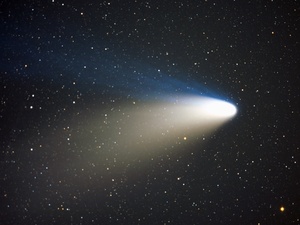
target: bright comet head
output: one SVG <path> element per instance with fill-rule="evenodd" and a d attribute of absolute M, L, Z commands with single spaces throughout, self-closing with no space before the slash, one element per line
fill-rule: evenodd
<path fill-rule="evenodd" d="M 204 112 L 209 115 L 212 116 L 219 118 L 230 118 L 234 116 L 237 112 L 237 108 L 232 104 L 225 101 L 220 100 L 210 98 L 212 99 L 207 99 L 203 102 L 202 107 L 203 112 Z"/>

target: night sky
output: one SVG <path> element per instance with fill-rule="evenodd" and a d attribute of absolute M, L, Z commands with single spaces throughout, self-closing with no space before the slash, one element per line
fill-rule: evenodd
<path fill-rule="evenodd" d="M 105 1 L 51 0 L 11 1 L 5 0 L 0 3 L 0 18 L 1 22 L 0 85 L 1 96 L 0 119 L 1 180 L 0 185 L 0 225 L 31 224 L 242 224 L 265 225 L 270 224 L 300 224 L 300 180 L 299 175 L 300 153 L 300 125 L 299 121 L 300 105 L 300 52 L 299 45 L 300 1 L 241 1 L 195 1 L 158 1 Z M 177 101 L 181 96 L 206 96 L 223 100 L 234 104 L 238 110 L 237 115 L 209 132 L 199 132 L 186 122 L 189 115 L 182 113 L 175 123 L 168 116 L 162 117 L 161 111 L 155 108 L 159 103 L 162 111 L 168 110 L 172 105 L 181 106 Z M 179 124 L 183 127 L 172 134 L 172 128 Z"/>

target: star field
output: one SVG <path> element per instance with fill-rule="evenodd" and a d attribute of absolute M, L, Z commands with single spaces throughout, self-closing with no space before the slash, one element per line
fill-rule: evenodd
<path fill-rule="evenodd" d="M 0 123 L 1 176 L 0 187 L 0 224 L 10 225 L 25 224 L 258 224 L 300 224 L 299 159 L 300 144 L 299 133 L 300 94 L 299 61 L 299 16 L 300 5 L 298 1 L 170 1 L 90 1 L 32 0 L 28 1 L 2 1 L 0 13 L 1 29 L 0 78 L 1 82 Z M 238 110 L 235 117 L 209 126 L 203 121 L 192 121 L 190 111 L 182 109 L 180 100 L 182 96 L 206 96 L 223 100 L 234 104 Z"/>

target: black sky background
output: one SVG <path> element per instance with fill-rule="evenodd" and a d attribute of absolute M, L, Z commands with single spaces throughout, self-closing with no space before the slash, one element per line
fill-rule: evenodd
<path fill-rule="evenodd" d="M 0 224 L 215 224 L 300 224 L 299 161 L 300 140 L 299 135 L 299 58 L 299 1 L 63 1 L 34 1 L 1 1 L 1 77 L 0 139 L 1 147 Z M 236 117 L 211 135 L 186 142 L 182 141 L 167 149 L 119 169 L 114 163 L 100 159 L 105 153 L 95 153 L 97 136 L 88 129 L 92 118 L 101 110 L 113 107 L 121 110 L 124 103 L 135 101 L 140 104 L 145 104 L 141 92 L 160 96 L 158 89 L 152 90 L 142 76 L 153 79 L 161 73 L 149 75 L 148 69 L 158 70 L 170 77 L 191 84 L 196 82 L 220 95 L 237 106 L 238 110 Z M 82 142 L 73 142 L 73 136 L 85 138 Z"/>

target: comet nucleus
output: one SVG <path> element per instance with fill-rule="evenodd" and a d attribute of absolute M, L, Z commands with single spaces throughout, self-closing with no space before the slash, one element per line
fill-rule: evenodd
<path fill-rule="evenodd" d="M 216 99 L 208 99 L 203 102 L 202 108 L 204 112 L 212 116 L 219 118 L 230 118 L 236 115 L 237 111 L 237 108 L 232 104 L 228 102 Z"/>

